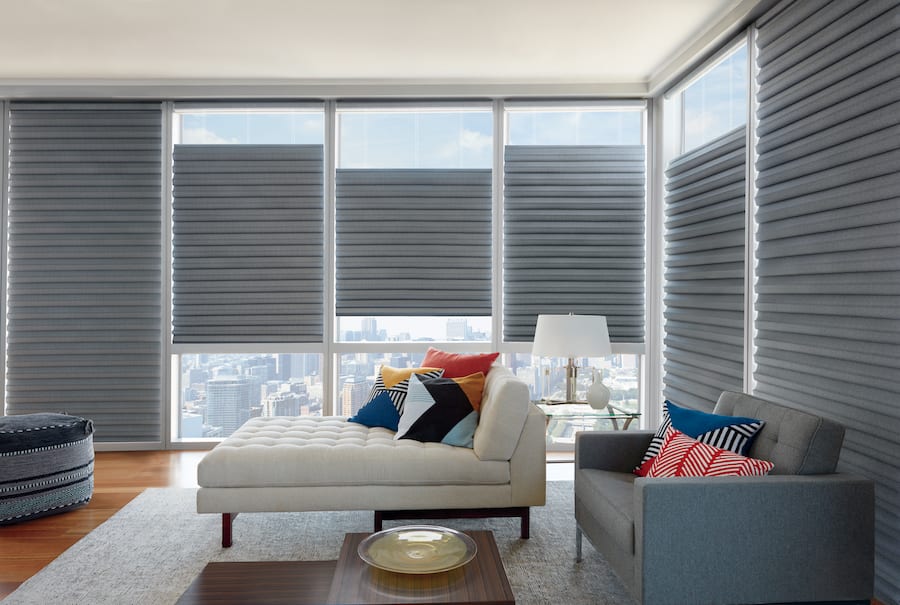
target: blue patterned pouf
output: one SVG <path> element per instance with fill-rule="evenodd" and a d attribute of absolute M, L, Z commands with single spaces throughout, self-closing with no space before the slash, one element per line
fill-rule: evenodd
<path fill-rule="evenodd" d="M 94 456 L 92 435 L 93 427 L 91 420 L 63 414 L 39 413 L 0 417 L 0 525 L 10 524 L 71 510 L 87 504 L 92 496 Z"/>

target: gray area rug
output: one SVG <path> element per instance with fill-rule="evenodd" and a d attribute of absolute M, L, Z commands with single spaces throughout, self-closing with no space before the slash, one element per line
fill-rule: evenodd
<path fill-rule="evenodd" d="M 229 550 L 220 547 L 220 516 L 195 513 L 195 489 L 152 488 L 145 491 L 106 522 L 82 539 L 2 601 L 6 605 L 64 603 L 95 604 L 173 604 L 209 561 L 337 560 L 344 533 L 372 531 L 372 512 L 253 513 L 241 515 L 234 523 L 234 544 Z M 561 604 L 634 605 L 632 600 L 602 557 L 585 540 L 584 559 L 578 564 L 574 559 L 573 485 L 571 481 L 548 482 L 546 507 L 532 508 L 531 539 L 519 540 L 519 519 L 459 520 L 433 521 L 458 529 L 492 529 L 518 605 Z M 385 523 L 386 528 L 401 525 L 401 521 Z"/>

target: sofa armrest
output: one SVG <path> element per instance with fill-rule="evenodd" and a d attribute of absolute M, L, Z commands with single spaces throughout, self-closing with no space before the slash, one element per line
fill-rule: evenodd
<path fill-rule="evenodd" d="M 704 602 L 774 602 L 864 600 L 872 597 L 874 574 L 874 483 L 866 478 L 844 474 L 695 478 L 640 478 L 635 481 L 635 589 L 645 604 Z"/>
<path fill-rule="evenodd" d="M 575 448 L 575 469 L 588 468 L 618 472 L 632 472 L 635 467 L 639 465 L 654 433 L 650 431 L 588 431 L 576 433 Z"/>
<path fill-rule="evenodd" d="M 545 504 L 546 490 L 546 417 L 537 407 L 529 403 L 529 411 L 515 450 L 510 460 L 511 506 L 541 506 Z"/>

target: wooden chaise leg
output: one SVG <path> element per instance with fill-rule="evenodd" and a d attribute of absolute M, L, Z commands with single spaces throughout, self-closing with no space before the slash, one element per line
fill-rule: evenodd
<path fill-rule="evenodd" d="M 381 511 L 374 511 L 374 532 L 382 531 L 383 527 L 383 516 Z"/>
<path fill-rule="evenodd" d="M 522 507 L 520 519 L 521 519 L 520 535 L 521 539 L 530 539 L 530 507 Z"/>
<path fill-rule="evenodd" d="M 233 521 L 238 515 L 238 513 L 222 513 L 222 547 L 227 548 L 232 546 L 232 533 Z"/>

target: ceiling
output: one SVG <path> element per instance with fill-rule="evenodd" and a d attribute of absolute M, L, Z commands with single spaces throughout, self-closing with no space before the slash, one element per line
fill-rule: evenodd
<path fill-rule="evenodd" d="M 317 0 L 30 0 L 0 3 L 4 26 L 0 39 L 0 82 L 80 80 L 182 81 L 203 80 L 307 82 L 405 82 L 543 84 L 601 84 L 626 90 L 646 90 L 649 81 L 665 70 L 710 30 L 757 3 L 746 0 Z"/>

